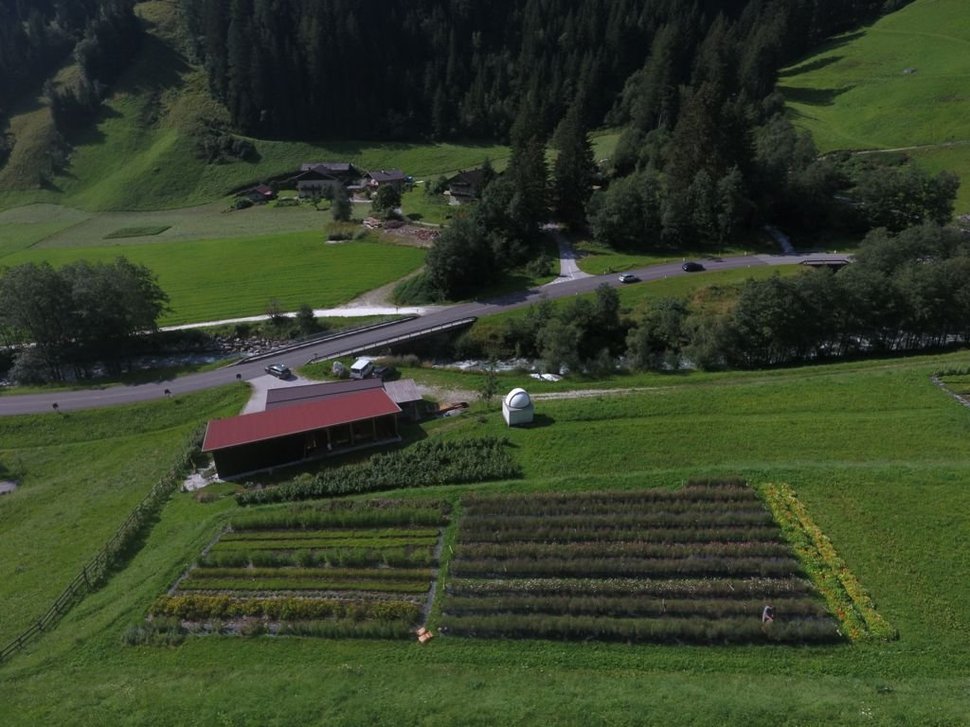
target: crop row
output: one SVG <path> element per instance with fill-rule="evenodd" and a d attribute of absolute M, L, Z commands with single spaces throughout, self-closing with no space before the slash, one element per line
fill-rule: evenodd
<path fill-rule="evenodd" d="M 694 528 L 656 528 L 644 529 L 625 527 L 613 530 L 606 526 L 599 528 L 586 528 L 580 525 L 566 529 L 559 527 L 545 527 L 539 518 L 534 525 L 500 530 L 479 528 L 474 521 L 466 520 L 459 531 L 459 541 L 463 543 L 553 542 L 622 542 L 687 543 L 708 541 L 715 542 L 781 542 L 781 534 L 777 526 L 740 527 Z"/>
<path fill-rule="evenodd" d="M 268 530 L 300 530 L 344 528 L 348 529 L 392 527 L 439 526 L 446 522 L 446 517 L 438 508 L 362 509 L 324 509 L 302 506 L 279 510 L 245 513 L 231 518 L 230 527 L 234 532 Z"/>
<path fill-rule="evenodd" d="M 253 616 L 287 621 L 329 618 L 360 620 L 376 620 L 416 622 L 420 616 L 420 606 L 410 601 L 396 600 L 357 600 L 290 598 L 238 598 L 222 595 L 214 596 L 193 594 L 189 595 L 163 596 L 155 601 L 149 612 L 153 616 L 171 616 L 187 620 L 220 619 Z"/>
<path fill-rule="evenodd" d="M 514 615 L 476 616 L 444 616 L 442 625 L 451 633 L 457 635 L 504 638 L 531 638 L 565 640 L 598 640 L 637 643 L 830 643 L 842 640 L 833 619 L 794 619 L 764 626 L 759 618 L 741 617 L 712 619 L 699 617 L 634 618 L 630 619 L 583 616 Z"/>
<path fill-rule="evenodd" d="M 707 484 L 689 484 L 677 489 L 654 488 L 637 490 L 597 491 L 574 493 L 538 493 L 497 495 L 469 495 L 463 499 L 463 506 L 470 512 L 512 513 L 550 507 L 567 507 L 572 512 L 586 512 L 586 507 L 595 507 L 602 504 L 613 505 L 615 509 L 654 503 L 757 501 L 757 494 L 744 483 L 732 483 L 727 485 Z"/>
<path fill-rule="evenodd" d="M 453 441 L 426 440 L 397 451 L 373 455 L 365 462 L 326 470 L 315 476 L 272 488 L 247 492 L 237 495 L 237 500 L 242 506 L 330 497 L 406 487 L 421 487 L 445 484 L 457 484 L 516 478 L 521 475 L 521 470 L 512 458 L 507 440 L 491 437 Z"/>
<path fill-rule="evenodd" d="M 295 540 L 307 539 L 322 540 L 326 539 L 343 540 L 363 539 L 368 540 L 401 539 L 413 540 L 432 539 L 436 538 L 438 534 L 438 528 L 398 528 L 376 529 L 344 529 L 294 530 L 290 529 L 243 531 L 230 531 L 223 534 L 219 542 L 242 540 L 248 541 L 282 539 Z"/>
<path fill-rule="evenodd" d="M 624 541 L 594 542 L 550 543 L 522 542 L 502 543 L 461 543 L 460 556 L 466 560 L 489 559 L 541 558 L 556 557 L 565 559 L 630 557 L 645 558 L 730 557 L 790 557 L 791 549 L 783 543 L 747 542 L 720 543 L 716 542 L 662 543 L 651 543 Z"/>
<path fill-rule="evenodd" d="M 501 560 L 495 559 L 464 560 L 460 550 L 450 566 L 451 574 L 458 577 L 491 577 L 496 578 L 558 576 L 563 577 L 665 577 L 742 576 L 787 577 L 801 574 L 799 562 L 792 557 L 780 558 L 662 558 L 652 559 L 630 558 L 590 559 L 585 558 L 569 559 L 558 558 Z"/>
<path fill-rule="evenodd" d="M 468 517 L 520 516 L 543 517 L 566 515 L 582 516 L 622 513 L 632 510 L 639 512 L 728 512 L 750 510 L 764 510 L 763 504 L 755 497 L 745 497 L 726 500 L 712 500 L 699 498 L 692 500 L 641 500 L 590 502 L 576 503 L 565 499 L 544 501 L 540 500 L 529 502 L 517 500 L 513 503 L 500 502 L 483 505 L 473 505 L 463 508 Z"/>
<path fill-rule="evenodd" d="M 739 599 L 760 598 L 768 600 L 806 596 L 813 592 L 811 584 L 805 579 L 796 577 L 782 578 L 689 578 L 667 579 L 612 578 L 606 579 L 576 578 L 525 578 L 501 580 L 452 579 L 446 589 L 448 594 L 458 597 L 487 597 L 503 595 L 568 596 L 625 596 L 683 598 L 735 598 Z"/>
<path fill-rule="evenodd" d="M 493 515 L 477 517 L 467 516 L 462 518 L 462 528 L 472 531 L 491 530 L 501 531 L 527 528 L 540 525 L 549 529 L 608 529 L 665 528 L 700 528 L 769 526 L 775 524 L 770 514 L 763 506 L 740 511 L 724 512 L 696 512 L 690 511 L 681 513 L 651 512 L 624 510 L 611 513 L 549 516 L 535 515 Z"/>
<path fill-rule="evenodd" d="M 250 551 L 213 549 L 199 559 L 198 565 L 204 567 L 233 567 L 328 566 L 336 568 L 382 565 L 393 567 L 413 567 L 434 565 L 435 560 L 432 546 L 383 549 L 356 548 L 352 549 L 289 549 L 280 551 L 266 550 L 256 550 Z"/>
<path fill-rule="evenodd" d="M 286 578 L 325 577 L 333 579 L 379 578 L 389 581 L 431 580 L 431 573 L 429 569 L 361 568 L 351 568 L 347 569 L 331 568 L 284 567 L 278 568 L 219 568 L 199 567 L 189 572 L 188 579 L 220 577 L 224 578 L 265 577 Z"/>
<path fill-rule="evenodd" d="M 305 538 L 293 540 L 286 539 L 240 540 L 225 541 L 221 540 L 213 548 L 223 551 L 244 550 L 287 550 L 306 549 L 365 548 L 375 550 L 387 548 L 398 548 L 410 546 L 426 547 L 434 544 L 436 538 L 412 539 L 408 538 L 392 539 L 352 539 L 342 540 Z"/>
<path fill-rule="evenodd" d="M 211 551 L 197 562 L 204 567 L 280 567 L 295 566 L 325 568 L 374 568 L 386 566 L 393 568 L 410 568 L 435 565 L 436 561 L 432 547 L 408 548 L 381 550 L 366 549 L 300 550 L 290 550 L 276 551 L 266 550 L 244 551 Z"/>
<path fill-rule="evenodd" d="M 454 615 L 483 614 L 521 614 L 588 615 L 621 617 L 701 616 L 711 618 L 746 616 L 761 619 L 766 600 L 701 598 L 676 599 L 634 596 L 591 596 L 583 595 L 563 596 L 497 595 L 488 597 L 449 597 L 445 604 L 444 613 Z M 828 613 L 823 603 L 818 598 L 798 598 L 772 599 L 776 622 L 795 618 L 824 618 Z"/>
<path fill-rule="evenodd" d="M 347 579 L 331 578 L 321 575 L 314 578 L 216 578 L 184 580 L 179 587 L 179 591 L 194 591 L 221 592 L 225 591 L 242 592 L 314 591 L 339 592 L 362 591 L 405 594 L 424 594 L 430 589 L 430 579 L 410 581 L 390 581 L 379 578 L 371 579 Z"/>

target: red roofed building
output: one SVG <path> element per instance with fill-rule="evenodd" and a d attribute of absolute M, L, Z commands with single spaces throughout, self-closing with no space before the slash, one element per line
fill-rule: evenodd
<path fill-rule="evenodd" d="M 400 441 L 397 429 L 397 415 L 402 411 L 382 388 L 371 388 L 328 397 L 324 399 L 209 422 L 203 445 L 203 451 L 212 453 L 218 474 L 223 479 L 294 463 L 348 449 Z"/>

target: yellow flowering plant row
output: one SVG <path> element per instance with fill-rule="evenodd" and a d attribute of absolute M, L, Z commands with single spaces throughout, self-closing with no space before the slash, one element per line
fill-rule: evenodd
<path fill-rule="evenodd" d="M 786 538 L 792 545 L 806 572 L 826 601 L 831 611 L 840 621 L 844 635 L 852 641 L 869 640 L 890 640 L 898 638 L 898 632 L 877 612 L 870 596 L 836 551 L 831 541 L 814 522 L 792 488 L 786 484 L 767 483 L 757 488 L 768 506 Z"/>

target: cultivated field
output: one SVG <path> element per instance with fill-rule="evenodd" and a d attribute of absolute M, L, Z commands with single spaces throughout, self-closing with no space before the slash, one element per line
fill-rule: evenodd
<path fill-rule="evenodd" d="M 442 624 L 449 634 L 505 638 L 531 638 L 673 643 L 831 643 L 843 639 L 835 621 L 809 583 L 791 549 L 756 493 L 742 482 L 693 482 L 680 489 L 463 498 L 457 548 L 451 564 Z M 775 620 L 763 620 L 765 609 L 771 607 Z"/>
<path fill-rule="evenodd" d="M 970 7 L 962 0 L 916 0 L 865 29 L 836 39 L 818 52 L 782 72 L 779 84 L 796 124 L 810 131 L 821 151 L 840 149 L 890 149 L 926 146 L 911 153 L 932 171 L 950 169 L 959 173 L 964 181 L 956 212 L 970 212 L 970 98 L 965 91 L 970 80 Z"/>
<path fill-rule="evenodd" d="M 349 724 L 669 724 L 672 715 L 687 724 L 963 724 L 970 709 L 970 589 L 965 542 L 970 529 L 969 411 L 929 382 L 934 371 L 969 367 L 970 358 L 964 353 L 747 373 L 654 375 L 636 379 L 646 390 L 618 396 L 539 402 L 540 426 L 506 431 L 496 410 L 435 422 L 423 428 L 428 439 L 476 438 L 490 433 L 508 436 L 526 477 L 514 481 L 399 491 L 386 497 L 451 502 L 457 518 L 469 494 L 550 497 L 599 491 L 636 494 L 696 477 L 739 476 L 753 483 L 789 483 L 900 639 L 796 648 L 769 645 L 697 646 L 438 637 L 427 645 L 388 639 L 189 637 L 177 648 L 125 645 L 124 637 L 232 519 L 244 514 L 226 486 L 216 487 L 212 502 L 198 502 L 190 492 L 174 496 L 141 546 L 100 590 L 85 599 L 51 632 L 0 668 L 0 699 L 9 725 L 91 721 L 114 724 L 308 723 Z M 22 459 L 24 487 L 0 499 L 0 520 L 5 536 L 16 521 L 15 537 L 0 539 L 4 613 L 28 624 L 97 546 L 98 535 L 69 525 L 113 520 L 96 491 L 133 483 L 131 468 L 172 452 L 177 428 L 163 425 L 162 413 L 186 406 L 189 399 L 126 410 L 6 419 L 0 459 L 7 468 Z M 137 421 L 157 417 L 159 433 L 135 436 Z M 53 494 L 46 509 L 31 508 L 43 487 Z M 462 547 L 446 536 L 444 552 Z"/>
<path fill-rule="evenodd" d="M 408 638 L 420 623 L 437 558 L 435 551 L 449 506 L 441 503 L 406 503 L 382 500 L 363 502 L 332 501 L 328 506 L 307 506 L 248 513 L 232 518 L 226 531 L 178 581 L 173 591 L 153 602 L 148 625 L 136 627 L 132 637 L 149 641 L 192 633 L 258 634 L 345 637 Z"/>

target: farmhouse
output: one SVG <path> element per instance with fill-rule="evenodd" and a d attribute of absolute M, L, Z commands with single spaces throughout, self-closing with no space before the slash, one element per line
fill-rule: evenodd
<path fill-rule="evenodd" d="M 485 173 L 483 169 L 479 168 L 471 170 L 462 171 L 447 180 L 447 193 L 455 200 L 459 202 L 465 202 L 472 201 L 478 198 L 485 179 Z"/>
<path fill-rule="evenodd" d="M 407 180 L 407 178 L 403 171 L 395 169 L 384 170 L 368 172 L 364 177 L 364 183 L 370 190 L 375 190 L 383 186 L 392 186 L 400 190 L 402 190 Z"/>
<path fill-rule="evenodd" d="M 324 196 L 325 190 L 335 191 L 339 186 L 344 186 L 344 182 L 338 177 L 326 171 L 321 165 L 320 167 L 303 170 L 288 182 L 296 185 L 299 197 L 304 198 Z"/>
<path fill-rule="evenodd" d="M 244 190 L 236 194 L 237 198 L 244 198 L 254 203 L 261 203 L 270 201 L 276 197 L 276 194 L 272 188 L 265 184 L 261 184 Z"/>
<path fill-rule="evenodd" d="M 340 451 L 399 442 L 397 419 L 402 410 L 379 385 L 367 388 L 345 391 L 313 400 L 294 399 L 290 405 L 277 405 L 266 411 L 209 421 L 202 450 L 212 455 L 220 478 L 229 478 L 328 455 Z"/>

